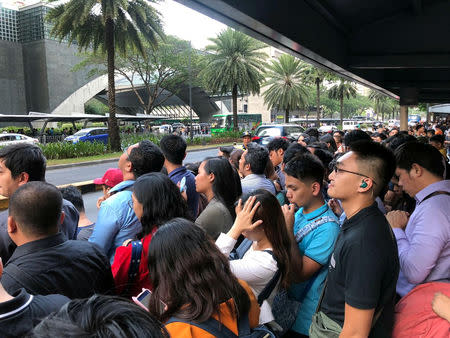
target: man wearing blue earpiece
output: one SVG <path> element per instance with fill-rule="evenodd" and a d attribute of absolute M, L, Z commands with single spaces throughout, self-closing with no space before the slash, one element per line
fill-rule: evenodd
<path fill-rule="evenodd" d="M 339 158 L 329 177 L 328 193 L 330 197 L 340 200 L 346 216 L 341 228 L 328 268 L 328 279 L 324 289 L 322 302 L 319 302 L 318 311 L 313 318 L 309 333 L 311 337 L 321 336 L 324 328 L 342 336 L 375 337 L 389 337 L 393 326 L 395 298 L 396 294 L 395 288 L 399 272 L 399 264 L 396 242 L 389 224 L 374 200 L 389 182 L 395 171 L 395 159 L 393 153 L 385 147 L 372 141 L 359 141 L 352 144 L 351 151 Z"/>

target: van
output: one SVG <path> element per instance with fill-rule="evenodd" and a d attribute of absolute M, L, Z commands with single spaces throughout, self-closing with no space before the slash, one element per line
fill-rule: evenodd
<path fill-rule="evenodd" d="M 348 121 L 343 121 L 342 131 L 353 130 L 357 128 L 357 127 L 361 122 L 362 121 L 357 121 L 352 120 Z"/>

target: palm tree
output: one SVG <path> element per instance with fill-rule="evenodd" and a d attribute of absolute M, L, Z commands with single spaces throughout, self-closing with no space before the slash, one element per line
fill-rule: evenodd
<path fill-rule="evenodd" d="M 303 82 L 302 72 L 303 68 L 301 61 L 288 54 L 283 54 L 276 60 L 272 60 L 268 66 L 265 74 L 266 78 L 266 82 L 262 85 L 265 87 L 268 86 L 268 89 L 264 93 L 264 103 L 268 105 L 269 109 L 276 108 L 276 109 L 285 111 L 285 123 L 289 122 L 289 115 L 290 111 L 301 108 L 307 104 L 308 100 L 308 92 L 306 87 Z"/>
<path fill-rule="evenodd" d="M 233 125 L 233 129 L 238 131 L 237 110 L 237 100 L 238 92 L 245 93 L 258 94 L 260 90 L 260 85 L 263 80 L 262 72 L 264 69 L 264 61 L 267 55 L 260 50 L 266 45 L 240 32 L 228 28 L 223 31 L 215 38 L 209 38 L 213 44 L 207 46 L 205 49 L 211 53 L 206 56 L 206 62 L 205 67 L 201 74 L 203 77 L 207 88 L 214 93 L 225 94 L 232 93 Z"/>
<path fill-rule="evenodd" d="M 353 83 L 340 79 L 339 83 L 336 84 L 332 86 L 329 90 L 328 94 L 329 98 L 337 100 L 339 100 L 340 104 L 340 121 L 341 127 L 343 124 L 343 104 L 345 96 L 348 100 L 351 97 L 356 97 L 356 89 Z"/>
<path fill-rule="evenodd" d="M 303 68 L 303 76 L 306 81 L 314 83 L 316 87 L 316 126 L 319 127 L 320 125 L 320 87 L 325 79 L 331 79 L 332 75 L 328 72 L 322 69 L 321 69 L 309 64 Z"/>
<path fill-rule="evenodd" d="M 108 123 L 111 149 L 117 151 L 121 150 L 119 130 L 115 113 L 115 94 L 114 71 L 115 56 L 116 48 L 120 54 L 126 54 L 126 48 L 135 48 L 143 55 L 145 54 L 144 41 L 148 41 L 151 45 L 156 46 L 157 42 L 156 36 L 164 36 L 158 12 L 148 5 L 147 1 L 143 0 L 71 0 L 52 9 L 46 18 L 53 24 L 51 34 L 60 40 L 67 39 L 69 43 L 76 42 L 80 51 L 92 48 L 94 52 L 99 51 L 107 57 L 108 87 L 108 98 L 109 114 Z"/>
<path fill-rule="evenodd" d="M 386 95 L 374 90 L 370 90 L 369 97 L 370 100 L 374 101 L 374 111 L 377 116 L 377 120 L 381 112 L 381 117 L 382 123 L 384 120 L 384 112 L 392 108 L 388 101 L 388 97 Z"/>

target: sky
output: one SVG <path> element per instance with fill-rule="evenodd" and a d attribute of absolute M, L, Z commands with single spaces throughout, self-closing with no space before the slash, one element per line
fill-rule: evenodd
<path fill-rule="evenodd" d="M 166 34 L 173 35 L 185 40 L 191 41 L 194 48 L 201 49 L 210 43 L 208 39 L 210 37 L 215 37 L 220 31 L 225 30 L 227 26 L 200 13 L 172 0 L 162 0 L 161 2 L 156 4 L 152 3 L 151 6 L 154 6 L 162 15 L 162 17 Z M 22 4 L 29 5 L 40 1 L 38 0 L 0 0 L 1 3 L 13 5 L 14 4 Z"/>
<path fill-rule="evenodd" d="M 162 18 L 164 23 L 164 28 L 167 35 L 174 35 L 185 40 L 191 41 L 194 48 L 201 49 L 210 43 L 208 39 L 210 37 L 215 37 L 220 31 L 225 30 L 227 26 L 198 12 L 172 0 L 166 0 L 153 6 L 162 14 Z"/>

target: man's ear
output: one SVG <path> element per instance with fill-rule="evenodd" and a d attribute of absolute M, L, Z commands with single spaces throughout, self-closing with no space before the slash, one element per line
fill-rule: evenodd
<path fill-rule="evenodd" d="M 424 172 L 422 167 L 419 165 L 415 163 L 413 163 L 411 167 L 410 173 L 411 177 L 416 178 L 420 177 L 422 176 Z"/>
<path fill-rule="evenodd" d="M 284 150 L 281 148 L 277 150 L 278 155 L 282 157 L 284 156 Z"/>
<path fill-rule="evenodd" d="M 183 159 L 183 161 L 186 157 L 187 156 L 187 152 L 185 152 Z"/>
<path fill-rule="evenodd" d="M 321 195 L 321 187 L 319 182 L 313 182 L 311 186 L 312 190 L 314 196 L 319 196 L 320 193 Z"/>
<path fill-rule="evenodd" d="M 8 216 L 7 223 L 7 230 L 9 234 L 11 234 L 16 233 L 18 229 L 17 228 L 17 224 L 15 220 L 12 216 Z"/>
<path fill-rule="evenodd" d="M 62 224 L 65 218 L 65 213 L 63 210 L 61 213 L 60 219 L 60 223 L 58 224 Z"/>
<path fill-rule="evenodd" d="M 244 170 L 249 171 L 251 171 L 251 165 L 248 163 L 244 165 Z"/>
<path fill-rule="evenodd" d="M 27 183 L 28 183 L 29 179 L 29 174 L 25 172 L 21 172 L 17 178 L 16 177 L 19 186 L 21 186 Z"/>

